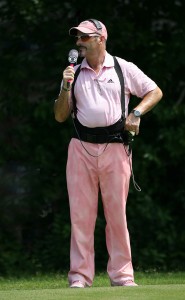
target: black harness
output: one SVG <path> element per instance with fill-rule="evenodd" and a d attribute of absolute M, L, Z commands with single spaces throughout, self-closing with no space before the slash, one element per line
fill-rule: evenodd
<path fill-rule="evenodd" d="M 114 67 L 119 79 L 121 87 L 121 101 L 122 115 L 120 119 L 115 124 L 105 127 L 99 127 L 91 128 L 84 126 L 78 121 L 77 116 L 77 111 L 76 98 L 74 93 L 74 89 L 77 78 L 81 70 L 81 65 L 78 67 L 76 71 L 74 76 L 74 80 L 72 86 L 72 96 L 73 108 L 74 120 L 73 118 L 75 128 L 74 137 L 83 141 L 89 142 L 92 143 L 120 143 L 129 144 L 129 139 L 128 135 L 126 131 L 124 131 L 125 119 L 125 102 L 124 83 L 124 79 L 122 71 L 120 66 L 115 56 L 114 57 Z"/>
<path fill-rule="evenodd" d="M 90 156 L 96 157 L 100 156 L 92 155 L 85 147 L 82 142 L 83 141 L 94 143 L 107 143 L 102 153 L 103 153 L 109 143 L 121 143 L 124 145 L 128 145 L 128 151 L 126 150 L 128 156 L 130 156 L 132 149 L 132 144 L 133 138 L 132 134 L 124 130 L 125 120 L 125 102 L 124 83 L 124 79 L 122 71 L 120 66 L 115 56 L 114 59 L 114 67 L 119 79 L 121 87 L 121 101 L 122 115 L 120 119 L 114 124 L 106 127 L 102 127 L 90 128 L 84 126 L 78 121 L 77 116 L 77 112 L 76 99 L 74 93 L 74 86 L 81 69 L 81 64 L 77 69 L 74 76 L 74 80 L 72 86 L 72 90 L 73 112 L 74 116 L 73 121 L 75 130 L 74 133 L 74 138 L 79 139 L 84 149 Z M 141 189 L 135 180 L 133 171 L 131 163 L 130 164 L 132 178 L 134 186 L 137 191 L 141 191 Z"/>

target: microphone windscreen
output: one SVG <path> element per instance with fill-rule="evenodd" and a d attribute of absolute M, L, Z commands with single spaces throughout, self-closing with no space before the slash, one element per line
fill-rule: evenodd
<path fill-rule="evenodd" d="M 69 51 L 68 59 L 69 63 L 73 64 L 77 62 L 78 56 L 78 51 L 75 49 L 73 49 Z"/>

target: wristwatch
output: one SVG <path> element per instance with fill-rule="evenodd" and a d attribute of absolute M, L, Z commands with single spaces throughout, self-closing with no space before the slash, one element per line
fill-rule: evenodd
<path fill-rule="evenodd" d="M 135 117 L 141 117 L 141 115 L 142 115 L 140 111 L 138 110 L 137 110 L 134 109 L 130 112 L 133 113 Z"/>

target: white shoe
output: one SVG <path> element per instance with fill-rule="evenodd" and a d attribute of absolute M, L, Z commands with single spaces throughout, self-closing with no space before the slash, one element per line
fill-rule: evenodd
<path fill-rule="evenodd" d="M 85 288 L 85 283 L 84 283 L 80 281 L 74 281 L 70 286 L 70 288 Z"/>
<path fill-rule="evenodd" d="M 126 281 L 115 282 L 111 282 L 111 286 L 127 286 L 134 287 L 138 286 L 134 281 L 130 280 L 126 280 Z"/>

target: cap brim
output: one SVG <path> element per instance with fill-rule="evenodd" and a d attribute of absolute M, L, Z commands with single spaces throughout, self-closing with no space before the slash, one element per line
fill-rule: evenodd
<path fill-rule="evenodd" d="M 83 33 L 89 34 L 92 33 L 96 33 L 96 32 L 90 29 L 84 27 L 78 26 L 80 27 L 74 27 L 69 30 L 69 35 L 74 36 L 75 36 L 77 35 L 77 31 L 79 31 Z"/>

